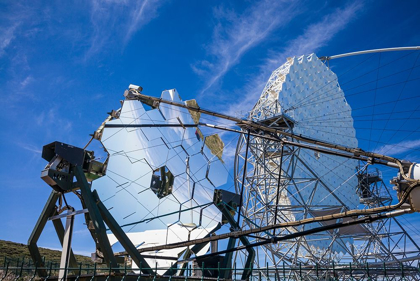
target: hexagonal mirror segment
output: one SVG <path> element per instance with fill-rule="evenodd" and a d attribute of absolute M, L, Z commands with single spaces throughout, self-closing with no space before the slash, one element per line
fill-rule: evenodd
<path fill-rule="evenodd" d="M 157 196 L 160 199 L 172 193 L 174 181 L 174 176 L 170 170 L 165 166 L 163 166 L 153 171 L 152 179 L 150 188 Z"/>

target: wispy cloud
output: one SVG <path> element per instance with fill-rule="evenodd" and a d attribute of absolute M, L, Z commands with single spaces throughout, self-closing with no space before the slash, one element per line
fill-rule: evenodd
<path fill-rule="evenodd" d="M 0 57 L 1 57 L 5 54 L 5 50 L 10 44 L 15 37 L 15 31 L 17 28 L 19 24 L 17 23 L 13 23 L 15 24 L 1 28 L 0 29 Z"/>
<path fill-rule="evenodd" d="M 4 9 L 0 9 L 0 58 L 5 55 L 13 56 L 15 52 L 19 52 L 22 50 L 17 47 L 24 40 L 33 37 L 39 31 L 39 27 L 38 27 L 43 20 L 44 12 L 39 10 L 42 6 L 32 2 L 16 0 L 1 6 Z M 25 47 L 29 47 L 26 44 Z"/>
<path fill-rule="evenodd" d="M 342 9 L 338 9 L 325 16 L 319 21 L 309 25 L 301 35 L 289 41 L 285 48 L 277 52 L 272 53 L 259 68 L 258 75 L 253 79 L 241 90 L 244 94 L 241 102 L 232 104 L 226 111 L 228 114 L 235 115 L 245 110 L 249 111 L 258 99 L 261 92 L 272 71 L 273 71 L 281 65 L 286 62 L 287 57 L 295 56 L 312 53 L 327 45 L 330 40 L 340 31 L 344 29 L 356 16 L 356 14 L 362 7 L 361 3 L 356 2 Z"/>
<path fill-rule="evenodd" d="M 20 84 L 21 87 L 24 88 L 29 84 L 33 82 L 34 80 L 35 82 L 35 80 L 32 75 L 28 75 Z"/>
<path fill-rule="evenodd" d="M 135 1 L 136 5 L 134 9 L 130 9 L 128 24 L 128 29 L 126 32 L 124 40 L 125 44 L 130 40 L 134 33 L 157 16 L 157 10 L 162 3 L 162 1 L 152 0 L 145 0 L 143 1 Z"/>
<path fill-rule="evenodd" d="M 74 235 L 77 236 L 85 236 L 90 235 L 90 233 L 88 229 L 86 228 L 81 228 L 83 229 L 76 230 L 74 231 Z"/>
<path fill-rule="evenodd" d="M 83 2 L 76 8 L 72 5 L 51 3 L 41 4 L 34 1 L 15 1 L 7 6 L 7 10 L 0 12 L 0 59 L 12 46 L 15 50 L 11 56 L 18 56 L 14 53 L 30 53 L 30 48 L 27 48 L 27 41 L 36 36 L 49 40 L 57 38 L 66 42 L 71 52 L 78 52 L 82 46 L 82 57 L 86 60 L 107 50 L 123 49 L 135 34 L 138 31 L 158 15 L 158 9 L 166 2 L 154 0 L 93 0 Z M 57 20 L 56 13 L 67 8 L 68 17 L 77 17 L 78 21 L 70 21 L 63 19 Z M 83 29 L 80 25 L 84 24 Z"/>
<path fill-rule="evenodd" d="M 93 29 L 93 32 L 90 39 L 90 47 L 86 54 L 86 58 L 89 58 L 99 52 L 109 44 L 116 45 L 114 44 L 120 42 L 119 45 L 125 46 L 136 32 L 158 15 L 157 10 L 163 3 L 163 1 L 152 0 L 134 1 L 121 1 L 107 0 L 107 1 L 93 0 L 91 8 L 91 21 Z"/>
<path fill-rule="evenodd" d="M 61 139 L 59 138 L 67 139 L 69 133 L 73 131 L 73 122 L 64 116 L 63 117 L 62 110 L 57 106 L 53 105 L 48 109 L 40 112 L 35 116 L 31 118 L 36 122 L 31 123 L 36 127 L 41 129 L 46 138 L 56 138 Z M 57 132 L 57 128 L 61 128 Z"/>
<path fill-rule="evenodd" d="M 376 153 L 390 155 L 396 156 L 397 155 L 403 154 L 410 151 L 411 150 L 420 148 L 420 139 L 416 140 L 408 140 L 393 144 L 387 144 L 380 147 L 375 151 Z"/>
<path fill-rule="evenodd" d="M 238 63 L 243 55 L 248 51 L 259 44 L 264 40 L 276 29 L 287 24 L 298 12 L 298 1 L 271 1 L 265 0 L 259 2 L 245 10 L 240 16 L 229 9 L 219 7 L 213 11 L 217 22 L 214 28 L 212 40 L 207 46 L 207 51 L 209 56 L 209 60 L 202 60 L 191 66 L 194 72 L 206 78 L 204 87 L 200 92 L 201 95 L 215 85 L 233 66 Z"/>
<path fill-rule="evenodd" d="M 17 41 L 22 34 L 22 30 L 25 25 L 25 22 L 29 21 L 29 19 L 33 20 L 32 15 L 33 11 L 23 4 L 17 1 L 11 5 L 0 11 L 0 19 L 1 17 L 0 26 L 0 58 L 6 55 L 10 55 L 7 53 L 14 48 Z"/>
<path fill-rule="evenodd" d="M 34 153 L 38 155 L 41 154 L 42 151 L 41 150 L 39 147 L 29 143 L 24 143 L 20 142 L 16 144 L 20 147 L 21 147 L 21 148 Z"/>

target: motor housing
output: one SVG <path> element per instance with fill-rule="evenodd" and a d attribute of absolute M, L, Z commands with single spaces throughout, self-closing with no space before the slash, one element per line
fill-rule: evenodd
<path fill-rule="evenodd" d="M 402 200 L 402 196 L 406 191 L 412 184 L 414 180 L 420 181 L 420 164 L 418 163 L 412 163 L 409 167 L 404 169 L 406 178 L 402 176 L 400 172 L 397 177 L 395 177 L 391 180 L 391 184 L 395 185 L 394 189 L 397 190 L 397 193 L 399 200 Z M 420 212 L 420 182 L 419 182 L 410 193 L 407 199 L 406 198 L 406 203 L 409 204 L 411 209 L 416 212 Z M 412 180 L 405 179 L 408 178 Z"/>

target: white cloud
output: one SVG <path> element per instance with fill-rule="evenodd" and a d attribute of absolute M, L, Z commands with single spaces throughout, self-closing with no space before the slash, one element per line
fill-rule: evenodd
<path fill-rule="evenodd" d="M 71 131 L 72 133 L 73 126 L 73 122 L 68 119 L 64 116 L 63 111 L 57 106 L 53 105 L 47 110 L 40 112 L 32 118 L 37 126 L 43 130 L 43 134 L 48 138 L 53 137 L 59 139 L 62 137 L 66 138 Z M 61 128 L 58 132 L 56 128 Z"/>
<path fill-rule="evenodd" d="M 146 0 L 142 1 L 136 1 L 135 9 L 130 9 L 128 24 L 128 29 L 125 35 L 124 42 L 127 43 L 133 35 L 133 34 L 150 21 L 157 16 L 157 10 L 162 2 L 154 0 Z"/>
<path fill-rule="evenodd" d="M 91 96 L 90 98 L 93 100 L 100 100 L 104 98 L 105 96 L 105 95 L 101 93 L 97 93 L 97 94 Z"/>
<path fill-rule="evenodd" d="M 227 9 L 223 8 L 215 9 L 214 13 L 217 23 L 214 28 L 212 41 L 207 46 L 207 50 L 212 62 L 208 60 L 202 60 L 191 66 L 194 72 L 206 78 L 205 85 L 199 94 L 202 94 L 212 87 L 236 64 L 240 61 L 241 57 L 248 51 L 263 41 L 276 29 L 287 24 L 298 12 L 298 1 L 269 1 L 263 0 L 245 10 L 240 16 Z"/>
<path fill-rule="evenodd" d="M 289 56 L 293 56 L 305 54 L 312 52 L 326 45 L 336 34 L 347 26 L 356 15 L 356 12 L 362 8 L 362 4 L 355 2 L 352 4 L 342 9 L 338 9 L 327 15 L 319 22 L 309 26 L 302 35 L 291 41 L 286 50 Z"/>
<path fill-rule="evenodd" d="M 312 53 L 315 52 L 328 43 L 337 33 L 345 28 L 351 21 L 362 7 L 360 3 L 356 2 L 342 9 L 338 9 L 323 17 L 320 21 L 310 25 L 306 28 L 303 34 L 290 41 L 284 49 L 271 55 L 270 57 L 266 59 L 264 64 L 260 65 L 258 75 L 240 91 L 244 93 L 242 101 L 231 105 L 226 112 L 232 115 L 237 115 L 238 112 L 244 111 L 249 111 L 257 101 L 272 71 L 273 71 L 285 62 L 288 57 Z"/>
<path fill-rule="evenodd" d="M 26 86 L 36 80 L 30 75 L 28 75 L 20 84 L 22 88 L 25 88 Z"/>
<path fill-rule="evenodd" d="M 83 250 L 73 249 L 74 253 L 74 254 L 79 255 L 85 256 L 87 257 L 91 257 L 91 255 L 94 250 L 94 249 L 91 251 L 87 251 Z"/>
<path fill-rule="evenodd" d="M 1 57 L 6 53 L 5 50 L 10 44 L 15 37 L 15 32 L 17 28 L 19 25 L 18 23 L 14 23 L 13 25 L 5 27 L 0 29 L 0 57 Z"/>
<path fill-rule="evenodd" d="M 43 5 L 33 1 L 29 2 L 16 1 L 8 7 L 7 11 L 0 11 L 0 16 L 3 20 L 0 23 L 0 57 L 4 56 L 7 50 L 13 47 L 15 50 L 12 56 L 23 56 L 28 53 L 27 44 L 23 43 L 35 36 L 44 36 L 50 38 L 58 37 L 62 40 L 68 42 L 68 46 L 82 46 L 87 49 L 83 54 L 85 60 L 97 54 L 106 49 L 124 48 L 135 33 L 157 16 L 157 9 L 166 2 L 154 0 L 93 0 L 79 5 L 79 11 L 70 5 L 68 7 L 70 18 L 73 11 L 79 17 L 89 16 L 90 24 L 81 29 L 78 22 L 72 21 L 66 26 L 61 25 L 63 21 L 57 20 L 56 13 L 66 5 L 61 5 L 60 9 L 53 3 Z M 86 15 L 83 11 L 90 7 Z M 77 50 L 79 48 L 73 48 L 71 51 Z"/>
<path fill-rule="evenodd" d="M 90 39 L 90 47 L 86 54 L 86 59 L 94 55 L 110 44 L 115 45 L 115 44 L 125 46 L 135 33 L 145 25 L 157 16 L 157 11 L 163 2 L 154 0 L 132 1 L 119 1 L 107 0 L 107 1 L 93 0 L 91 8 L 91 21 L 93 29 L 93 32 Z"/>
<path fill-rule="evenodd" d="M 4 9 L 0 9 L 0 57 L 6 54 L 8 49 L 15 49 L 17 44 L 19 44 L 21 38 L 26 36 L 27 37 L 31 36 L 31 33 L 35 31 L 31 28 L 39 23 L 40 19 L 39 15 L 40 11 L 36 5 L 30 5 L 22 1 L 12 1 L 9 5 L 5 5 Z"/>
<path fill-rule="evenodd" d="M 90 233 L 88 229 L 86 228 L 81 228 L 83 229 L 76 230 L 74 231 L 74 235 L 81 236 L 91 235 L 90 234 Z"/>
<path fill-rule="evenodd" d="M 36 154 L 41 154 L 42 152 L 40 148 L 39 147 L 32 144 L 26 143 L 18 143 L 18 147 L 19 146 L 24 149 L 28 151 L 32 152 Z"/>
<path fill-rule="evenodd" d="M 42 245 L 37 245 L 41 248 L 50 249 L 51 250 L 58 251 L 62 251 L 62 248 L 51 247 Z"/>
<path fill-rule="evenodd" d="M 405 153 L 410 151 L 411 150 L 420 148 L 420 139 L 416 140 L 414 140 L 402 141 L 398 143 L 394 144 L 387 144 L 380 147 L 376 150 L 375 151 L 376 153 L 388 155 L 397 155 Z"/>

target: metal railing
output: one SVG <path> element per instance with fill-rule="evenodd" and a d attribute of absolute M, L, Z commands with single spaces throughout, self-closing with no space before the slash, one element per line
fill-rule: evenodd
<path fill-rule="evenodd" d="M 241 278 L 244 268 L 237 268 L 236 264 L 228 268 L 222 268 L 218 262 L 217 267 L 206 267 L 203 262 L 200 267 L 193 267 L 190 263 L 184 268 L 178 268 L 174 267 L 166 268 L 155 266 L 153 274 L 141 274 L 141 263 L 138 269 L 133 269 L 126 265 L 115 268 L 111 268 L 96 264 L 85 264 L 79 263 L 79 266 L 75 268 L 60 268 L 59 263 L 50 261 L 44 262 L 45 266 L 39 267 L 27 259 L 15 259 L 5 258 L 2 267 L 0 265 L 0 281 L 37 280 L 58 280 L 59 271 L 64 270 L 68 271 L 67 280 L 71 280 L 78 281 L 83 279 L 91 281 L 98 280 L 102 280 L 107 281 L 111 279 L 123 281 L 127 279 L 139 281 L 144 280 L 198 280 L 203 281 L 204 280 L 241 280 Z M 420 280 L 420 262 L 415 266 L 408 266 L 401 263 L 396 265 L 392 265 L 375 263 L 358 264 L 354 263 L 342 264 L 333 264 L 329 265 L 291 265 L 283 264 L 275 268 L 267 266 L 256 268 L 250 268 L 251 272 L 250 281 L 315 280 Z M 41 270 L 45 270 L 48 274 L 41 278 L 37 276 Z M 219 276 L 228 276 L 228 279 L 224 279 Z M 167 272 L 161 275 L 157 272 Z"/>

